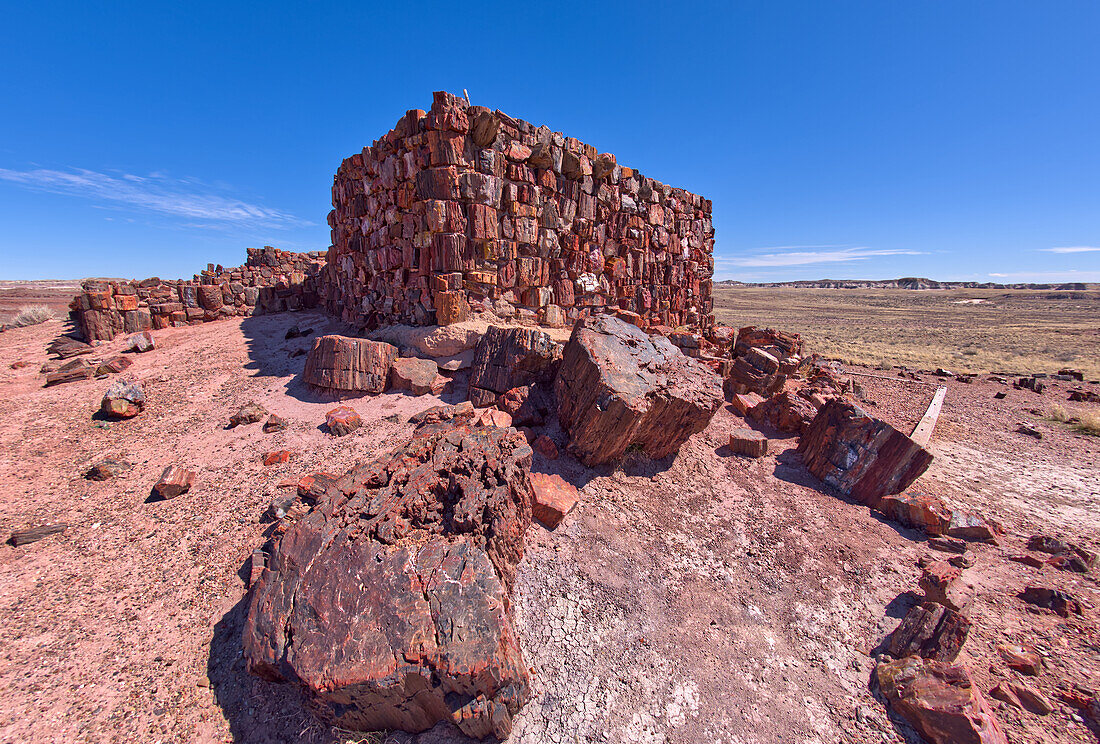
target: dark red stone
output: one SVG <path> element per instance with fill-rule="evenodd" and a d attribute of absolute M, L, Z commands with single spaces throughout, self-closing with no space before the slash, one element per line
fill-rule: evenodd
<path fill-rule="evenodd" d="M 608 314 L 578 320 L 564 354 L 554 386 L 560 423 L 569 435 L 568 449 L 589 467 L 620 458 L 631 445 L 638 444 L 651 458 L 658 459 L 674 453 L 689 437 L 705 429 L 723 400 L 719 378 L 708 367 L 684 355 L 663 336 L 650 337 L 635 326 Z"/>
<path fill-rule="evenodd" d="M 933 458 L 931 454 L 885 422 L 872 417 L 857 406 L 838 398 L 830 401 L 822 407 L 801 438 L 798 449 L 808 470 L 827 484 L 871 507 L 877 507 L 883 496 L 902 492 L 927 469 Z"/>
<path fill-rule="evenodd" d="M 468 737 L 508 736 L 512 718 L 529 696 L 527 669 L 508 614 L 508 593 L 523 551 L 523 536 L 531 521 L 530 447 L 516 430 L 447 423 L 421 425 L 410 439 L 388 453 L 331 482 L 312 510 L 283 533 L 251 596 L 243 641 L 249 669 L 264 678 L 299 683 L 313 699 L 315 710 L 330 723 L 346 729 L 425 731 L 440 721 L 452 720 Z"/>

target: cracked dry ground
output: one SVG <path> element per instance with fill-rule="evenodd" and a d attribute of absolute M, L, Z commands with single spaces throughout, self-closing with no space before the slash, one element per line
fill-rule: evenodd
<path fill-rule="evenodd" d="M 292 689 L 251 678 L 243 669 L 239 636 L 249 557 L 271 527 L 259 518 L 281 483 L 318 469 L 340 472 L 409 434 L 408 416 L 440 401 L 394 394 L 351 400 L 367 425 L 347 438 L 331 439 L 317 428 L 331 403 L 305 390 L 299 379 L 308 340 L 283 341 L 288 326 L 337 329 L 317 313 L 296 313 L 158 331 L 158 350 L 137 357 L 125 376 L 145 380 L 149 402 L 142 416 L 102 429 L 90 419 L 108 382 L 92 380 L 43 390 L 39 373 L 46 343 L 65 328 L 60 322 L 0 334 L 0 530 L 61 521 L 67 532 L 24 547 L 0 549 L 0 741 L 341 742 L 359 738 L 323 727 L 310 716 Z M 741 419 L 724 406 L 708 428 L 666 462 L 633 457 L 615 468 L 585 469 L 567 456 L 551 463 L 536 455 L 534 469 L 558 472 L 581 488 L 582 502 L 554 533 L 532 526 L 513 594 L 513 616 L 532 675 L 533 697 L 515 721 L 512 742 L 901 742 L 913 735 L 893 723 L 868 689 L 873 650 L 916 599 L 917 559 L 930 552 L 919 535 L 876 518 L 869 510 L 828 492 L 802 469 L 791 439 L 781 440 L 777 453 L 756 462 L 730 456 L 723 444 Z M 1045 396 L 1013 390 L 1003 402 L 991 398 L 1002 385 L 952 383 L 932 448 L 938 460 L 917 484 L 959 506 L 970 502 L 1004 522 L 1008 534 L 1000 547 L 976 545 L 974 629 L 963 655 L 986 692 L 999 678 L 994 643 L 1027 641 L 1048 651 L 1048 669 L 1036 684 L 1050 696 L 1059 680 L 1086 683 L 1100 673 L 1095 622 L 1100 596 L 1095 579 L 1007 562 L 1033 531 L 1048 531 L 1095 548 L 1100 537 L 1100 444 L 1058 426 L 1040 423 L 1042 442 L 1012 432 L 1031 408 L 1065 400 L 1057 385 Z M 1096 741 L 1061 707 L 1047 718 L 998 711 L 1012 742 Z M 1035 581 L 1069 589 L 1088 604 L 1084 622 L 1028 613 L 1013 593 Z M 918 418 L 933 388 L 867 381 L 873 412 L 901 423 Z M 145 503 L 152 482 L 171 461 L 187 464 L 199 473 L 192 491 L 170 502 Z M 288 430 L 265 436 L 257 425 L 224 430 L 227 417 L 249 399 L 290 420 Z M 101 456 L 124 456 L 134 467 L 115 482 L 84 482 L 80 473 Z M 394 733 L 374 741 L 464 742 L 453 729 L 442 726 L 418 737 Z M 288 464 L 263 468 L 260 453 L 285 448 L 296 454 Z M 456 402 L 464 393 L 460 379 L 443 401 Z M 34 364 L 10 370 L 19 358 Z"/>

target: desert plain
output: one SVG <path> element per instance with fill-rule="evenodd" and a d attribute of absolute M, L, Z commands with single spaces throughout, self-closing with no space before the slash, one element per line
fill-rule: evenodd
<path fill-rule="evenodd" d="M 143 383 L 148 400 L 140 417 L 110 422 L 95 416 L 109 381 L 95 378 L 43 388 L 48 342 L 72 329 L 65 317 L 0 333 L 0 533 L 60 523 L 65 530 L 24 546 L 0 546 L 0 740 L 32 742 L 468 742 L 448 723 L 422 734 L 350 732 L 322 724 L 295 687 L 263 681 L 248 673 L 240 643 L 254 554 L 278 529 L 269 505 L 313 471 L 341 473 L 411 434 L 410 416 L 434 405 L 466 400 L 467 371 L 458 371 L 440 396 L 399 393 L 340 398 L 358 411 L 365 425 L 345 437 L 332 437 L 321 424 L 337 400 L 304 384 L 302 370 L 314 336 L 349 330 L 317 310 L 249 317 L 154 331 L 156 349 L 133 357 L 125 376 Z M 944 557 L 925 536 L 847 498 L 808 473 L 794 449 L 798 437 L 771 430 L 768 456 L 750 460 L 729 452 L 729 434 L 748 422 L 725 402 L 704 430 L 663 461 L 633 451 L 616 464 L 586 468 L 566 452 L 566 436 L 553 421 L 542 431 L 563 453 L 552 460 L 536 449 L 531 470 L 557 474 L 579 489 L 580 502 L 554 530 L 531 526 L 511 597 L 514 623 L 531 675 L 531 699 L 515 719 L 509 742 L 905 742 L 921 738 L 887 709 L 869 681 L 886 638 L 921 598 L 919 561 Z M 1100 295 L 954 290 L 944 292 L 716 289 L 716 319 L 728 325 L 771 326 L 803 334 L 808 351 L 842 360 L 864 409 L 908 434 L 941 386 L 947 393 L 928 448 L 936 459 L 912 487 L 1000 525 L 996 542 L 969 542 L 966 574 L 975 591 L 964 658 L 983 694 L 1009 682 L 1024 682 L 1052 704 L 1045 716 L 992 698 L 997 718 L 1011 742 L 1093 742 L 1096 723 L 1065 699 L 1097 690 L 1100 664 L 1098 569 L 1074 574 L 1040 561 L 1016 562 L 1035 535 L 1055 536 L 1095 552 L 1100 548 L 1100 439 L 1053 414 L 1055 406 L 1081 421 L 1100 413 L 1100 404 L 1067 400 L 1074 389 L 1100 393 Z M 1063 591 L 1078 599 L 1083 613 L 1064 617 L 1021 601 L 1017 594 L 1033 584 Z M 151 487 L 167 465 L 182 464 L 197 474 L 191 491 L 169 501 L 153 498 Z M 265 434 L 259 424 L 227 428 L 228 417 L 250 401 L 287 420 L 287 429 Z M 1083 371 L 1083 381 L 1048 378 L 1041 394 L 993 378 L 990 372 L 1055 373 L 1064 367 Z M 997 646 L 1024 645 L 1042 656 L 1042 673 L 1025 677 L 1008 668 Z M 84 472 L 107 456 L 131 466 L 110 481 L 87 480 Z M 122 336 L 95 349 L 97 358 L 125 352 Z M 276 449 L 291 452 L 290 461 L 265 467 L 263 456 Z M 7 308 L 48 291 L 22 286 Z M 973 379 L 932 375 L 936 367 L 977 374 Z M 311 337 L 287 339 L 290 327 L 312 329 Z"/>

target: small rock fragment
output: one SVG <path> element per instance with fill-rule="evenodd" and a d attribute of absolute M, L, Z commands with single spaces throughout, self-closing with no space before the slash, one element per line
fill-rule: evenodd
<path fill-rule="evenodd" d="M 47 525 L 29 528 L 21 530 L 13 530 L 8 540 L 11 545 L 17 547 L 38 541 L 52 535 L 64 532 L 68 525 L 63 523 L 58 524 Z"/>
<path fill-rule="evenodd" d="M 170 465 L 163 471 L 162 475 L 153 488 L 156 494 L 165 499 L 172 499 L 188 491 L 192 486 L 196 476 L 194 472 L 175 465 Z"/>
<path fill-rule="evenodd" d="M 769 439 L 762 433 L 755 430 L 744 428 L 736 428 L 729 434 L 729 449 L 735 454 L 742 455 L 752 458 L 767 456 Z"/>
<path fill-rule="evenodd" d="M 976 591 L 974 586 L 961 578 L 961 571 L 946 561 L 937 561 L 924 568 L 919 584 L 921 589 L 925 591 L 926 597 L 929 601 L 941 604 L 958 612 L 965 612 L 975 597 Z"/>
<path fill-rule="evenodd" d="M 532 445 L 533 449 L 544 457 L 549 460 L 556 460 L 559 456 L 559 451 L 557 446 L 552 439 L 544 434 L 538 436 L 534 441 Z"/>
<path fill-rule="evenodd" d="M 284 430 L 287 428 L 288 424 L 287 420 L 275 414 L 271 414 L 264 424 L 262 429 L 264 433 L 272 433 Z"/>
<path fill-rule="evenodd" d="M 130 468 L 130 463 L 124 460 L 111 458 L 106 458 L 93 465 L 84 475 L 85 479 L 97 481 L 105 481 L 118 476 Z"/>
<path fill-rule="evenodd" d="M 119 373 L 129 368 L 133 363 L 132 359 L 119 355 L 99 363 L 95 370 L 95 376 Z"/>
<path fill-rule="evenodd" d="M 1043 660 L 1035 651 L 1016 644 L 997 644 L 996 649 L 1001 658 L 1008 667 L 1023 674 L 1037 677 L 1043 669 Z"/>
<path fill-rule="evenodd" d="M 903 621 L 891 635 L 888 648 L 890 655 L 898 659 L 915 654 L 926 658 L 949 662 L 956 658 L 966 640 L 971 623 L 966 616 L 935 602 L 925 602 L 910 609 Z"/>
<path fill-rule="evenodd" d="M 127 349 L 139 353 L 143 353 L 155 349 L 156 343 L 150 331 L 143 331 L 127 337 Z"/>
<path fill-rule="evenodd" d="M 1020 599 L 1038 607 L 1049 609 L 1061 616 L 1068 618 L 1070 614 L 1082 615 L 1082 609 L 1080 603 L 1071 595 L 1063 591 L 1045 587 L 1030 586 L 1018 595 Z"/>
<path fill-rule="evenodd" d="M 144 390 L 140 382 L 128 382 L 118 381 L 110 386 L 102 399 L 100 411 L 105 416 L 115 419 L 127 419 L 136 416 L 143 410 L 146 400 Z"/>
<path fill-rule="evenodd" d="M 287 463 L 291 459 L 292 453 L 286 450 L 279 450 L 277 451 L 269 452 L 264 454 L 262 460 L 264 466 L 270 466 L 278 464 Z"/>
<path fill-rule="evenodd" d="M 532 516 L 549 529 L 554 529 L 576 505 L 579 496 L 576 487 L 555 474 L 531 472 L 530 479 L 533 492 L 532 507 Z"/>
<path fill-rule="evenodd" d="M 326 425 L 330 433 L 336 436 L 344 436 L 361 427 L 363 423 L 361 418 L 355 410 L 348 406 L 342 405 L 326 413 Z"/>
<path fill-rule="evenodd" d="M 964 540 L 997 544 L 997 534 L 1002 531 L 999 526 L 978 515 L 957 510 L 951 512 L 951 519 L 946 531 L 948 536 Z"/>
<path fill-rule="evenodd" d="M 268 411 L 257 403 L 250 401 L 242 406 L 229 420 L 228 428 L 233 428 L 237 426 L 260 422 L 268 415 Z"/>
<path fill-rule="evenodd" d="M 1053 712 L 1054 708 L 1050 701 L 1036 689 L 1030 685 L 1023 682 L 1012 682 L 1010 685 L 1012 691 L 1023 707 L 1023 708 L 1036 715 L 1045 716 Z"/>

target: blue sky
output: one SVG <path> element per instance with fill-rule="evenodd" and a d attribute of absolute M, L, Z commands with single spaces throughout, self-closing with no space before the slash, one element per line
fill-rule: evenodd
<path fill-rule="evenodd" d="M 472 100 L 591 143 L 653 178 L 703 194 L 714 202 L 717 277 L 761 281 L 807 278 L 927 276 L 940 279 L 991 281 L 1100 281 L 1100 2 L 818 2 L 650 3 L 157 3 L 8 3 L 0 36 L 0 278 L 189 276 L 209 262 L 240 265 L 245 247 L 269 244 L 292 250 L 326 249 L 331 178 L 340 160 L 386 132 L 408 108 L 429 108 L 432 90 L 469 91 Z"/>

